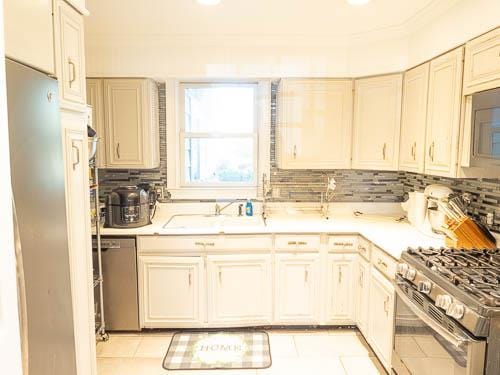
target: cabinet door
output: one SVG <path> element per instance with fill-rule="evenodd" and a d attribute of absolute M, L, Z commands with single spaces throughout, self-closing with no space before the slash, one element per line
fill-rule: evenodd
<path fill-rule="evenodd" d="M 57 74 L 59 82 L 61 97 L 61 106 L 69 109 L 73 109 L 75 104 L 78 105 L 85 104 L 86 100 L 84 41 L 84 29 L 83 16 L 62 0 L 58 0 L 57 5 L 56 46 L 56 54 Z"/>
<path fill-rule="evenodd" d="M 460 127 L 461 101 L 463 46 L 431 61 L 430 66 L 429 91 L 427 118 L 425 173 L 430 174 L 449 177 L 456 177 L 458 158 L 458 144 Z"/>
<path fill-rule="evenodd" d="M 353 149 L 353 168 L 364 169 L 389 170 L 397 170 L 398 166 L 402 88 L 402 74 L 391 75 L 360 79 L 355 82 Z"/>
<path fill-rule="evenodd" d="M 399 169 L 417 173 L 424 173 L 425 149 L 425 141 L 427 106 L 429 71 L 429 62 L 408 71 L 404 74 L 403 91 L 402 120 L 400 142 L 400 150 Z"/>
<path fill-rule="evenodd" d="M 3 0 L 4 7 L 5 45 L 5 55 L 10 58 L 43 71 L 50 74 L 55 74 L 54 59 L 54 41 L 52 7 L 52 0 Z"/>
<path fill-rule="evenodd" d="M 468 95 L 476 92 L 500 87 L 500 27 L 467 43 L 465 49 L 464 89 L 464 94 Z"/>
<path fill-rule="evenodd" d="M 208 274 L 208 290 L 209 294 L 208 303 L 208 323 L 235 324 L 269 324 L 271 320 L 271 288 L 270 255 L 209 255 L 207 264 Z"/>
<path fill-rule="evenodd" d="M 355 278 L 355 274 L 356 254 L 336 254 L 334 255 L 329 255 L 328 261 L 327 284 L 327 321 L 332 324 L 353 324 L 355 321 L 355 298 L 353 298 L 356 289 Z"/>
<path fill-rule="evenodd" d="M 393 340 L 394 324 L 394 289 L 391 283 L 386 279 L 377 270 L 372 269 L 370 281 L 369 304 L 369 315 L 368 340 L 381 362 L 389 372 L 390 371 Z"/>
<path fill-rule="evenodd" d="M 94 313 L 93 309 L 94 303 L 91 241 L 90 206 L 89 195 L 87 137 L 86 118 L 85 114 L 76 114 L 62 112 L 61 118 L 65 172 L 66 208 L 67 214 L 69 253 L 74 322 L 76 355 L 78 374 L 96 374 L 94 320 Z"/>
<path fill-rule="evenodd" d="M 317 323 L 319 319 L 318 316 L 319 297 L 318 293 L 319 289 L 319 255 L 315 254 L 277 254 L 275 260 L 275 323 L 308 324 Z"/>
<path fill-rule="evenodd" d="M 366 338 L 368 334 L 369 306 L 369 291 L 370 269 L 370 264 L 361 257 L 358 257 L 357 270 L 357 278 L 356 301 L 356 322 L 359 329 Z"/>
<path fill-rule="evenodd" d="M 279 93 L 280 112 L 279 119 L 279 155 L 278 160 L 280 168 L 291 169 L 317 169 L 350 168 L 351 145 L 352 89 L 352 80 L 336 80 L 314 79 L 302 80 L 286 79 L 281 82 Z"/>
<path fill-rule="evenodd" d="M 203 261 L 201 257 L 179 257 L 147 256 L 139 256 L 139 291 L 141 303 L 140 310 L 141 326 L 146 328 L 195 327 L 203 324 L 204 316 L 203 281 L 204 277 L 203 268 Z"/>
<path fill-rule="evenodd" d="M 106 167 L 106 153 L 105 142 L 106 138 L 104 122 L 103 81 L 100 79 L 87 78 L 86 83 L 87 87 L 86 91 L 87 95 L 87 104 L 92 107 L 92 118 L 91 120 L 92 126 L 96 131 L 99 138 L 97 154 L 96 155 L 97 166 L 100 168 Z"/>

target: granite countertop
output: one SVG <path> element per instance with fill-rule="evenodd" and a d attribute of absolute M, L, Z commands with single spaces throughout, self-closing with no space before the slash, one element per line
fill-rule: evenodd
<path fill-rule="evenodd" d="M 266 234 L 297 233 L 312 234 L 316 233 L 343 234 L 359 234 L 366 238 L 396 259 L 400 258 L 402 252 L 409 247 L 444 247 L 444 239 L 426 235 L 406 221 L 396 222 L 394 216 L 378 217 L 357 217 L 351 213 L 343 212 L 334 215 L 328 220 L 322 218 L 317 215 L 271 215 L 267 220 L 267 225 L 261 225 L 255 218 L 252 223 L 246 223 L 242 225 L 238 225 L 237 221 L 227 225 L 215 225 L 206 227 L 196 226 L 188 226 L 180 228 L 162 228 L 171 216 L 164 213 L 156 217 L 152 224 L 139 228 L 116 229 L 102 228 L 101 235 L 106 236 L 194 235 L 241 234 Z"/>

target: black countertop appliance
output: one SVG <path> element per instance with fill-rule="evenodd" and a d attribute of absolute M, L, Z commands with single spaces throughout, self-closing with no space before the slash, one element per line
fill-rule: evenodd
<path fill-rule="evenodd" d="M 150 205 L 150 199 L 149 195 L 143 188 L 136 186 L 124 186 L 115 189 L 107 196 L 106 203 L 106 214 L 105 227 L 112 228 L 136 228 L 151 224 Z"/>

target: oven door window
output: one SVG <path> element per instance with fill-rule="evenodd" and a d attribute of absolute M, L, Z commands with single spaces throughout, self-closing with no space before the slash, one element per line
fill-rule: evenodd
<path fill-rule="evenodd" d="M 484 351 L 485 345 L 484 341 L 469 340 L 470 336 L 464 335 L 463 332 L 454 331 L 450 325 L 447 329 L 439 323 L 443 312 L 431 305 L 431 310 L 436 313 L 427 313 L 422 310 L 409 298 L 398 290 L 396 307 L 394 349 L 396 361 L 394 368 L 399 375 L 411 374 L 416 375 L 469 375 L 479 373 L 474 366 L 484 361 Z M 432 302 L 422 300 L 427 306 Z"/>

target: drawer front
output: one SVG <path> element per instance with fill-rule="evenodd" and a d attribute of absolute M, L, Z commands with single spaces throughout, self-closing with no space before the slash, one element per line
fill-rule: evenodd
<path fill-rule="evenodd" d="M 316 235 L 278 235 L 275 239 L 275 246 L 277 250 L 294 251 L 319 251 L 321 242 L 320 240 L 320 236 Z"/>
<path fill-rule="evenodd" d="M 397 263 L 393 258 L 388 255 L 381 249 L 373 245 L 372 250 L 372 262 L 373 266 L 381 272 L 385 276 L 391 280 L 395 278 Z"/>
<path fill-rule="evenodd" d="M 370 241 L 367 240 L 362 237 L 358 237 L 358 241 L 357 248 L 358 252 L 362 257 L 368 261 L 370 260 L 371 250 L 371 245 Z"/>
<path fill-rule="evenodd" d="M 346 236 L 344 235 L 336 235 L 328 237 L 328 250 L 341 251 L 345 252 L 346 251 L 353 251 L 353 252 L 357 250 L 358 237 L 351 235 Z"/>
<path fill-rule="evenodd" d="M 271 236 L 249 236 L 245 235 L 225 236 L 213 235 L 215 236 L 155 236 L 139 237 L 138 244 L 139 252 L 157 252 L 194 251 L 229 250 L 236 252 L 252 250 L 270 251 L 272 247 L 272 240 Z"/>

